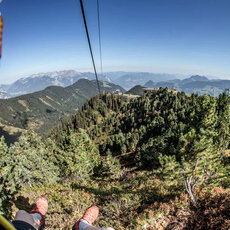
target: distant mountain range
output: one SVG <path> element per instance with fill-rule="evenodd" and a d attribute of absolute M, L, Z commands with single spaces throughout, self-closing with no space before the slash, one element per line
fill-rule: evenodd
<path fill-rule="evenodd" d="M 10 85 L 0 85 L 7 93 L 9 97 L 13 97 L 25 94 L 31 93 L 42 90 L 49 86 L 57 86 L 66 87 L 76 82 L 81 78 L 91 80 L 95 79 L 94 78 L 94 74 L 90 73 L 80 73 L 76 71 L 72 70 L 67 70 L 69 71 L 62 71 L 43 73 L 35 74 L 25 78 L 22 78 Z"/>
<path fill-rule="evenodd" d="M 170 80 L 171 81 L 154 82 L 150 80 L 144 84 L 144 87 L 149 88 L 155 88 L 164 87 L 173 88 L 177 90 L 178 91 L 184 91 L 184 92 L 189 94 L 196 93 L 200 95 L 204 94 L 208 94 L 212 96 L 217 96 L 225 90 L 230 88 L 230 80 L 218 80 L 220 79 L 213 80 L 209 80 L 207 77 L 196 75 L 182 80 L 178 79 Z"/>
<path fill-rule="evenodd" d="M 64 88 L 60 86 L 50 86 L 43 90 L 34 93 L 23 95 L 17 97 L 6 99 L 0 99 L 0 108 L 5 108 L 0 110 L 0 134 L 2 129 L 9 127 L 14 127 L 22 129 L 26 129 L 30 125 L 36 132 L 41 133 L 46 132 L 59 122 L 62 119 L 72 114 L 75 114 L 79 107 L 83 105 L 85 101 L 98 93 L 97 84 L 95 80 L 80 79 L 72 85 Z M 123 88 L 117 85 L 110 83 L 104 83 L 100 82 L 100 86 L 102 91 L 113 92 L 117 90 L 124 92 Z"/>
<path fill-rule="evenodd" d="M 129 89 L 136 85 L 144 85 L 146 82 L 150 80 L 154 82 L 158 82 L 171 80 L 177 78 L 178 78 L 178 76 L 171 74 L 160 74 L 144 72 L 118 72 L 113 73 L 109 72 L 111 73 L 106 73 L 111 80 L 116 84 L 120 85 L 124 88 L 128 90 Z"/>
<path fill-rule="evenodd" d="M 140 85 L 146 87 L 163 87 L 174 88 L 180 91 L 184 91 L 187 93 L 195 93 L 202 94 L 207 93 L 211 95 L 217 95 L 222 92 L 225 88 L 229 88 L 230 84 L 230 80 L 212 79 L 208 79 L 207 77 L 196 75 L 189 78 L 183 79 L 182 75 L 166 74 L 160 74 L 144 72 L 123 72 L 105 72 L 102 78 L 100 74 L 98 78 L 106 82 L 113 83 L 119 85 L 128 90 L 137 85 Z M 83 73 L 78 72 L 74 70 L 67 70 L 61 71 L 35 74 L 28 77 L 21 78 L 12 84 L 8 85 L 0 85 L 0 98 L 9 98 L 17 96 L 35 92 L 40 91 L 44 89 L 49 86 L 56 86 L 67 87 L 78 81 L 79 79 L 83 79 L 94 80 L 95 78 L 94 73 L 87 72 Z"/>
<path fill-rule="evenodd" d="M 31 93 L 42 90 L 49 86 L 59 86 L 66 87 L 76 82 L 80 79 L 84 79 L 93 80 L 95 79 L 95 75 L 89 72 L 81 73 L 74 70 L 66 70 L 64 71 L 60 71 L 44 73 L 35 74 L 28 77 L 22 78 L 9 85 L 0 85 L 0 98 L 13 97 L 26 94 Z M 159 74 L 140 72 L 107 72 L 103 74 L 103 79 L 99 74 L 99 79 L 107 82 L 116 84 L 121 85 L 124 89 L 129 89 L 138 84 L 144 85 L 147 81 L 151 80 L 155 82 L 170 80 L 177 78 L 175 75 L 165 74 Z"/>

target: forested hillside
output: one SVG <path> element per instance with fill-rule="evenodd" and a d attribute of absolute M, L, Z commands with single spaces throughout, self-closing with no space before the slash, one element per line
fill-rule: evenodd
<path fill-rule="evenodd" d="M 50 206 L 46 221 L 49 229 L 70 229 L 73 222 L 81 216 L 85 208 L 94 203 L 99 206 L 101 213 L 97 226 L 112 226 L 117 229 L 229 229 L 230 225 L 229 207 L 230 203 L 230 181 L 229 177 L 230 165 L 229 143 L 230 139 L 230 120 L 229 97 L 225 92 L 216 98 L 207 95 L 199 96 L 194 94 L 176 93 L 160 88 L 159 90 L 140 97 L 129 99 L 121 96 L 108 93 L 96 96 L 87 101 L 79 111 L 69 119 L 64 121 L 41 139 L 31 131 L 21 138 L 19 142 L 8 148 L 2 139 L 0 146 L 0 156 L 6 161 L 1 161 L 1 210 L 11 217 L 17 208 L 30 209 L 32 204 L 40 194 L 47 196 Z"/>
<path fill-rule="evenodd" d="M 0 99 L 0 107 L 5 109 L 0 109 L 0 126 L 2 125 L 5 132 L 7 132 L 9 126 L 11 126 L 22 129 L 26 129 L 30 127 L 40 134 L 48 132 L 48 130 L 54 126 L 64 118 L 72 114 L 75 114 L 78 109 L 83 105 L 85 101 L 98 93 L 96 81 L 90 81 L 86 79 L 80 79 L 74 84 L 65 88 L 58 86 L 52 86 L 48 87 L 44 90 L 33 93 L 20 96 L 14 98 L 6 99 Z M 113 92 L 118 89 L 120 89 L 122 93 L 124 90 L 119 86 L 109 83 L 101 83 L 100 81 L 101 89 L 103 91 Z M 13 138 L 8 138 L 9 142 Z"/>
<path fill-rule="evenodd" d="M 143 89 L 146 88 L 140 85 L 137 85 L 135 86 L 126 92 L 128 94 L 137 95 L 142 96 L 143 94 Z"/>

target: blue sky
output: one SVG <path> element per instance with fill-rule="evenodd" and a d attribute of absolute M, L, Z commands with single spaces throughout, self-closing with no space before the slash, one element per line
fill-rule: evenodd
<path fill-rule="evenodd" d="M 105 71 L 139 71 L 161 73 L 198 74 L 216 76 L 230 79 L 230 0 L 100 0 L 103 66 Z M 82 72 L 93 71 L 90 55 L 81 14 L 79 0 L 3 0 L 0 10 L 4 19 L 2 60 L 0 62 L 0 83 L 10 83 L 21 77 L 25 77 L 31 74 L 35 73 L 68 69 L 74 69 Z M 98 70 L 100 70 L 97 25 L 96 0 L 83 0 L 84 3 L 88 25 Z"/>

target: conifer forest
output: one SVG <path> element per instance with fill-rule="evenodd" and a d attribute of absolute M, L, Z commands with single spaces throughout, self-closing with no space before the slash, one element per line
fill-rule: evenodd
<path fill-rule="evenodd" d="M 0 166 L 1 170 L 0 179 L 0 210 L 11 220 L 19 208 L 29 212 L 39 196 L 46 196 L 49 202 L 49 210 L 46 217 L 46 229 L 71 229 L 74 222 L 81 217 L 86 208 L 95 203 L 100 208 L 100 215 L 95 225 L 99 227 L 111 226 L 115 229 L 121 230 L 128 229 L 144 229 L 148 230 L 169 229 L 219 229 L 228 230 L 230 226 L 230 108 L 229 94 L 225 92 L 216 97 L 205 94 L 201 96 L 194 94 L 189 95 L 182 92 L 170 91 L 166 88 L 161 88 L 155 91 L 147 93 L 139 97 L 131 97 L 110 93 L 103 93 L 90 98 L 77 112 L 64 120 L 49 132 L 41 136 L 30 129 L 16 142 L 8 146 L 2 136 L 0 143 Z"/>

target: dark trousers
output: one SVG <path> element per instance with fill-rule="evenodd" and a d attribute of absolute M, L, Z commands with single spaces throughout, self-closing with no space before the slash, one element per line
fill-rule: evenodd
<path fill-rule="evenodd" d="M 42 227 L 40 224 L 40 221 L 39 221 L 32 215 L 23 210 L 19 210 L 16 214 L 16 216 L 13 222 L 12 222 L 16 229 L 23 230 L 39 230 L 44 228 L 44 222 Z"/>

